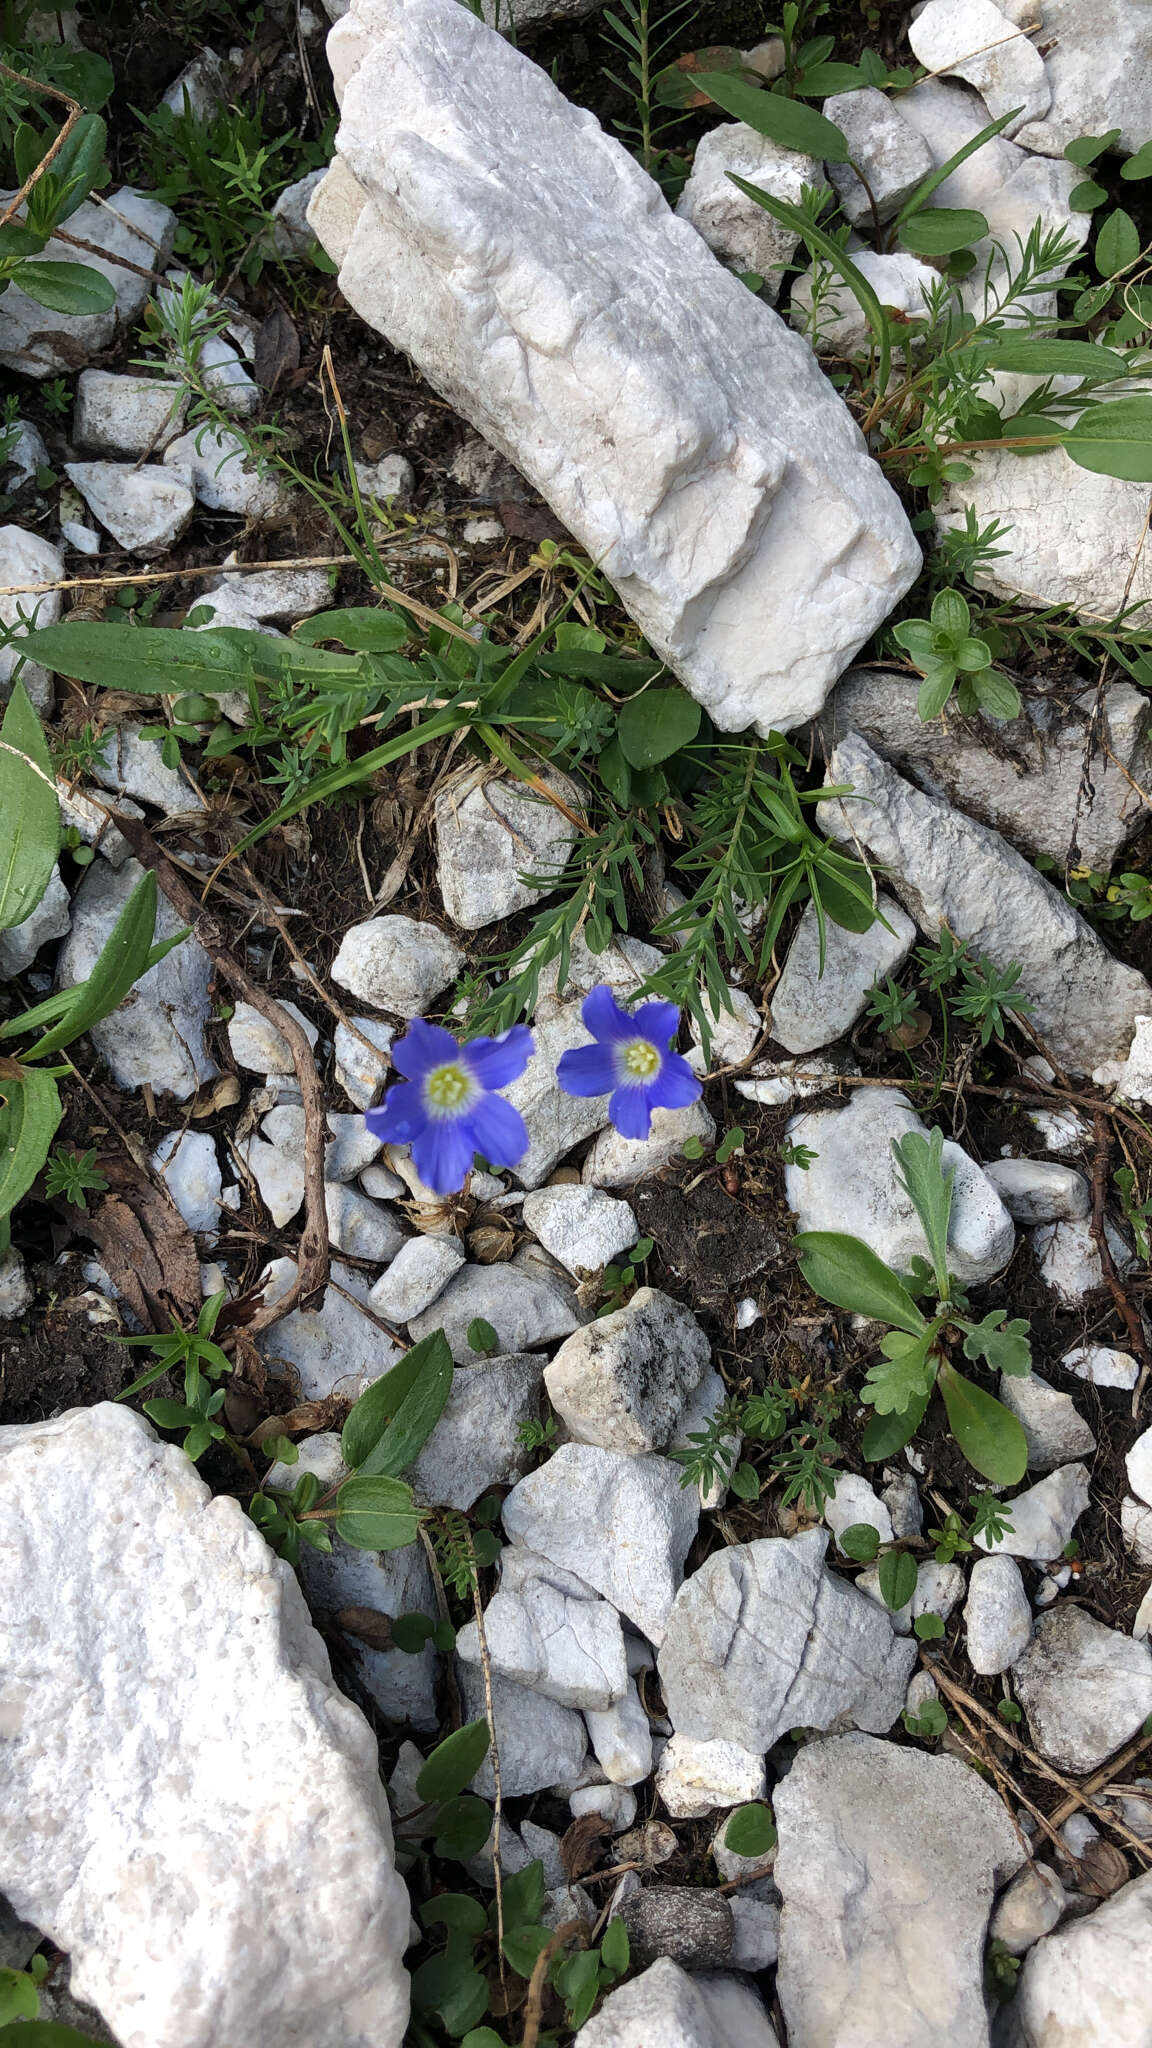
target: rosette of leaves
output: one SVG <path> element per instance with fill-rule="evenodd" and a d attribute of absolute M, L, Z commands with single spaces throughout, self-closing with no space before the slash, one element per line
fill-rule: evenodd
<path fill-rule="evenodd" d="M 952 1435 L 966 1459 L 984 1478 L 998 1485 L 1015 1484 L 1025 1475 L 1028 1446 L 1022 1426 L 1009 1409 L 954 1365 L 946 1341 L 955 1332 L 963 1336 L 963 1356 L 1015 1377 L 1032 1370 L 1027 1322 L 994 1310 L 978 1323 L 968 1319 L 947 1266 L 947 1240 L 955 1169 L 942 1167 L 942 1132 L 935 1128 L 928 1137 L 913 1131 L 892 1142 L 901 1181 L 922 1223 L 932 1263 L 916 1260 L 917 1271 L 906 1281 L 897 1275 L 861 1240 L 848 1234 L 810 1231 L 797 1235 L 801 1269 L 811 1288 L 830 1304 L 887 1324 L 879 1360 L 868 1369 L 860 1399 L 874 1410 L 861 1446 L 867 1463 L 891 1456 L 910 1441 L 924 1417 L 934 1389 L 941 1396 Z M 914 1297 L 935 1288 L 935 1313 L 926 1317 Z"/>
<path fill-rule="evenodd" d="M 904 620 L 893 629 L 893 639 L 909 657 L 924 678 L 918 697 L 918 715 L 926 722 L 942 712 L 955 690 L 958 710 L 965 716 L 983 710 L 998 718 L 1013 718 L 1020 714 L 1021 700 L 1012 680 L 992 669 L 993 650 L 985 638 L 971 632 L 971 613 L 967 602 L 956 590 L 939 591 L 931 604 L 930 617 Z"/>

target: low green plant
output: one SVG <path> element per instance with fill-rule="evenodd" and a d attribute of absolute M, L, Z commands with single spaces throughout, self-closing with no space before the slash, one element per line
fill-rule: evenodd
<path fill-rule="evenodd" d="M 892 977 L 888 976 L 883 985 L 877 984 L 872 990 L 866 1015 L 875 1020 L 882 1033 L 894 1033 L 907 1028 L 915 1017 L 918 1005 L 915 991 L 902 991 Z"/>
<path fill-rule="evenodd" d="M 948 1354 L 947 1337 L 953 1330 L 963 1337 L 964 1357 L 1010 1375 L 1027 1374 L 1031 1367 L 1027 1323 L 994 1309 L 978 1324 L 962 1313 L 947 1262 L 947 1241 L 955 1169 L 942 1167 L 942 1133 L 936 1128 L 928 1137 L 912 1131 L 892 1143 L 900 1180 L 919 1217 L 930 1256 L 905 1283 L 861 1239 L 835 1232 L 801 1232 L 796 1239 L 804 1279 L 824 1301 L 888 1325 L 879 1361 L 867 1371 L 860 1397 L 874 1412 L 861 1445 L 867 1463 L 891 1456 L 911 1440 L 924 1416 L 934 1388 L 940 1393 L 952 1435 L 969 1463 L 994 1484 L 1012 1484 L 1024 1477 L 1028 1444 L 1018 1418 L 986 1390 L 960 1373 Z M 911 1290 L 936 1292 L 935 1313 L 924 1316 Z"/>
<path fill-rule="evenodd" d="M 38 1953 L 32 1957 L 27 1971 L 4 1967 L 0 1968 L 0 2048 L 20 2048 L 21 2043 L 30 2044 L 30 2048 L 82 2048 L 89 2037 L 62 2023 L 40 2019 L 40 1993 L 49 1973 L 49 1963 Z"/>
<path fill-rule="evenodd" d="M 604 1298 L 597 1310 L 597 1316 L 602 1317 L 624 1305 L 636 1284 L 638 1274 L 654 1248 L 654 1241 L 646 1236 L 637 1240 L 622 1262 L 611 1262 L 604 1267 L 600 1283 Z"/>
<path fill-rule="evenodd" d="M 915 1709 L 905 1708 L 902 1713 L 902 1721 L 907 1732 L 915 1738 L 923 1740 L 936 1740 L 947 1731 L 948 1723 L 947 1714 L 939 1699 L 928 1697 Z"/>
<path fill-rule="evenodd" d="M 527 1449 L 549 1452 L 556 1447 L 558 1436 L 558 1423 L 555 1415 L 549 1414 L 542 1419 L 531 1417 L 524 1419 L 517 1427 L 517 1441 Z"/>
<path fill-rule="evenodd" d="M 86 1213 L 87 1194 L 107 1192 L 109 1183 L 95 1165 L 98 1155 L 96 1147 L 81 1153 L 72 1148 L 60 1146 L 53 1149 L 45 1167 L 44 1192 L 49 1199 L 60 1197 Z"/>
<path fill-rule="evenodd" d="M 681 1487 L 697 1486 L 705 1496 L 723 1481 L 740 1500 L 753 1501 L 760 1495 L 764 1484 L 783 1483 L 780 1507 L 803 1501 L 815 1514 L 821 1512 L 839 1477 L 834 1462 L 841 1450 L 830 1430 L 841 1401 L 835 1389 L 814 1390 L 807 1386 L 790 1388 L 772 1387 L 744 1399 L 729 1396 L 709 1418 L 701 1430 L 690 1433 L 687 1442 L 667 1454 L 682 1467 Z M 751 1460 L 736 1461 L 738 1440 L 742 1436 L 753 1443 L 771 1443 L 775 1446 L 764 1475 Z"/>
<path fill-rule="evenodd" d="M 768 1854 L 776 1847 L 778 1838 L 777 1829 L 771 1808 L 762 1802 L 750 1802 L 737 1807 L 730 1815 L 725 1831 L 724 1846 L 734 1854 L 746 1857 L 760 1857 Z"/>
<path fill-rule="evenodd" d="M 103 273 L 82 262 L 40 258 L 53 236 L 68 239 L 65 224 L 105 176 L 106 125 L 97 111 L 110 95 L 114 78 L 110 66 L 97 54 L 38 39 L 29 30 L 35 7 L 8 5 L 0 13 L 5 62 L 0 66 L 0 181 L 18 190 L 29 186 L 18 216 L 0 228 L 0 294 L 14 284 L 30 298 L 55 312 L 76 315 L 108 311 L 115 303 L 115 289 Z M 52 103 L 68 106 L 68 123 L 53 120 L 47 110 Z"/>
<path fill-rule="evenodd" d="M 977 1542 L 995 1543 L 1014 1530 L 1010 1514 L 995 1495 L 981 1491 L 969 1496 L 969 1504 L 973 1511 L 971 1520 L 967 1523 L 956 1510 L 947 1512 L 943 1526 L 928 1530 L 929 1539 L 934 1543 L 936 1561 L 941 1565 L 951 1563 L 957 1557 L 971 1554 Z"/>
<path fill-rule="evenodd" d="M 926 722 L 941 714 L 955 691 L 957 708 L 963 716 L 983 710 L 998 718 L 1017 718 L 1022 706 L 1018 691 L 1009 678 L 993 669 L 993 649 L 981 634 L 972 632 L 971 608 L 957 590 L 940 590 L 932 600 L 930 618 L 908 618 L 892 629 L 892 640 L 909 656 L 924 678 L 918 697 L 919 717 Z"/>
<path fill-rule="evenodd" d="M 819 1153 L 804 1144 L 797 1144 L 790 1138 L 785 1138 L 780 1145 L 780 1159 L 784 1166 L 794 1165 L 799 1171 L 807 1171 L 819 1159 Z"/>
<path fill-rule="evenodd" d="M 254 286 L 273 251 L 271 209 L 280 192 L 295 178 L 328 161 L 327 142 L 302 147 L 292 135 L 266 136 L 264 100 L 216 108 L 205 120 L 185 103 L 179 112 L 163 104 L 140 116 L 139 177 L 156 196 L 179 213 L 175 252 L 191 264 L 208 269 L 222 285 L 235 274 Z"/>
<path fill-rule="evenodd" d="M 1113 1172 L 1113 1181 L 1119 1195 L 1124 1219 L 1132 1232 L 1138 1257 L 1146 1263 L 1152 1258 L 1152 1195 L 1141 1199 L 1133 1169 L 1126 1166 Z"/>

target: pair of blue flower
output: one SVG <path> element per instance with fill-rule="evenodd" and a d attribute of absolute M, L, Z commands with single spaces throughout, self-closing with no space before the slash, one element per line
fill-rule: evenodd
<path fill-rule="evenodd" d="M 392 1061 L 406 1079 L 391 1089 L 380 1107 L 366 1112 L 368 1130 L 385 1143 L 410 1145 L 416 1170 L 433 1192 L 446 1195 L 463 1189 L 477 1152 L 495 1167 L 513 1167 L 529 1149 L 529 1135 L 521 1114 L 498 1093 L 521 1076 L 535 1050 L 531 1030 L 520 1024 L 500 1035 L 462 1043 L 443 1027 L 412 1018 L 406 1035 L 392 1047 Z M 642 1141 L 650 1135 L 652 1109 L 686 1107 L 701 1095 L 701 1084 L 683 1057 L 671 1049 L 680 1021 L 676 1006 L 655 999 L 630 1014 L 619 1005 L 606 984 L 592 989 L 582 1005 L 582 1019 L 594 1042 L 562 1053 L 555 1075 L 561 1090 L 580 1097 L 609 1095 L 608 1118 L 623 1137 Z"/>

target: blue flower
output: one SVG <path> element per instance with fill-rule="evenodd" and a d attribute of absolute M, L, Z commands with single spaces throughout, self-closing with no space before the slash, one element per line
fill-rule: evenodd
<path fill-rule="evenodd" d="M 562 1090 L 581 1097 L 610 1093 L 609 1118 L 624 1138 L 642 1140 L 649 1138 L 653 1108 L 679 1109 L 699 1099 L 703 1087 L 684 1058 L 670 1049 L 679 1025 L 679 1012 L 673 1004 L 657 1000 L 642 1004 L 632 1016 L 618 1005 L 608 985 L 599 985 L 590 992 L 582 1006 L 582 1019 L 596 1043 L 562 1053 L 556 1075 Z"/>
<path fill-rule="evenodd" d="M 497 1038 L 483 1037 L 462 1044 L 443 1027 L 411 1018 L 406 1035 L 391 1047 L 392 1062 L 407 1079 L 390 1090 L 382 1104 L 364 1116 L 369 1131 L 385 1143 L 410 1145 L 413 1161 L 422 1179 L 435 1193 L 445 1195 L 462 1190 L 477 1151 L 496 1167 L 512 1166 L 528 1151 L 529 1135 L 521 1114 L 495 1092 L 521 1076 L 535 1047 L 529 1028 L 518 1024 Z"/>

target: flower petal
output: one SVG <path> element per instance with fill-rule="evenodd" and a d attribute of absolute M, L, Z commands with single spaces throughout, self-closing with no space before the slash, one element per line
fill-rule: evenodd
<path fill-rule="evenodd" d="M 611 1122 L 620 1135 L 631 1140 L 647 1140 L 651 1130 L 650 1092 L 653 1084 L 646 1083 L 641 1085 L 634 1084 L 618 1087 L 609 1101 L 609 1114 Z"/>
<path fill-rule="evenodd" d="M 412 1158 L 422 1179 L 436 1194 L 447 1195 L 461 1190 L 471 1169 L 476 1148 L 472 1134 L 471 1118 L 457 1119 L 440 1117 L 429 1119 L 412 1143 Z"/>
<path fill-rule="evenodd" d="M 557 1065 L 556 1076 L 558 1084 L 563 1091 L 576 1096 L 595 1096 L 609 1093 L 618 1085 L 619 1076 L 616 1057 L 611 1045 L 596 1043 L 563 1052 Z"/>
<path fill-rule="evenodd" d="M 595 1039 L 604 1043 L 636 1035 L 633 1020 L 619 1005 L 610 987 L 606 984 L 599 984 L 591 990 L 583 1002 L 581 1013 L 584 1024 Z"/>
<path fill-rule="evenodd" d="M 480 1037 L 463 1046 L 462 1062 L 487 1091 L 506 1087 L 522 1075 L 535 1049 L 532 1032 L 526 1025 L 516 1025 L 498 1037 Z"/>
<path fill-rule="evenodd" d="M 368 1110 L 365 1114 L 365 1124 L 372 1135 L 385 1143 L 403 1144 L 410 1143 L 424 1127 L 427 1117 L 420 1090 L 416 1083 L 406 1082 L 392 1087 L 380 1106 Z"/>
<path fill-rule="evenodd" d="M 700 1098 L 703 1085 L 682 1055 L 666 1054 L 659 1073 L 647 1087 L 651 1106 L 669 1109 L 685 1108 Z"/>
<path fill-rule="evenodd" d="M 516 1109 L 499 1095 L 486 1092 L 470 1110 L 466 1122 L 474 1146 L 494 1167 L 511 1167 L 528 1152 L 530 1140 L 524 1119 Z"/>
<path fill-rule="evenodd" d="M 641 1005 L 633 1014 L 632 1023 L 636 1033 L 659 1047 L 665 1053 L 679 1029 L 680 1013 L 676 1006 L 663 1001 L 653 1000 Z"/>
<path fill-rule="evenodd" d="M 419 1017 L 409 1020 L 407 1034 L 391 1046 L 391 1058 L 397 1069 L 411 1080 L 420 1080 L 434 1067 L 459 1058 L 460 1048 L 457 1040 L 442 1026 L 431 1024 Z"/>

